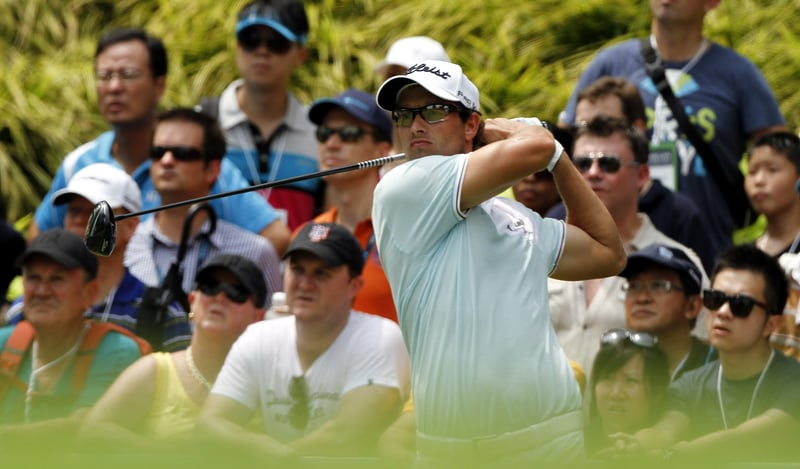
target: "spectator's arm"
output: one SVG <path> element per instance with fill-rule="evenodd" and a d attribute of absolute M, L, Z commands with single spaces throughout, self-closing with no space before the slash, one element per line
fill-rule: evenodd
<path fill-rule="evenodd" d="M 416 423 L 414 411 L 404 411 L 392 425 L 388 427 L 379 440 L 378 445 L 379 454 L 385 460 L 391 464 L 398 467 L 410 467 L 414 461 L 416 456 Z"/>
<path fill-rule="evenodd" d="M 332 455 L 351 456 L 375 453 L 375 445 L 378 438 L 397 416 L 402 404 L 399 389 L 378 385 L 369 385 L 355 388 L 342 396 L 338 413 L 334 418 L 326 422 L 316 430 L 289 444 L 301 454 L 318 455 Z"/>
<path fill-rule="evenodd" d="M 681 459 L 696 460 L 697 457 L 712 458 L 704 460 L 727 461 L 762 462 L 771 460 L 796 461 L 798 456 L 798 451 L 794 440 L 800 429 L 800 423 L 788 414 L 781 410 L 772 408 L 760 415 L 744 422 L 737 427 L 704 435 L 692 441 L 681 443 L 675 446 L 675 456 Z"/>
<path fill-rule="evenodd" d="M 281 258 L 287 249 L 291 238 L 291 232 L 284 222 L 279 218 L 278 218 L 263 229 L 259 234 L 271 242 L 279 258 Z"/>
<path fill-rule="evenodd" d="M 96 404 L 92 407 L 81 428 L 79 438 L 82 443 L 89 443 L 93 448 L 114 447 L 151 449 L 159 442 L 143 437 L 134 431 L 146 419 L 154 398 L 157 378 L 157 363 L 153 356 L 148 355 L 141 358 L 123 372 Z"/>
<path fill-rule="evenodd" d="M 245 429 L 253 414 L 252 409 L 231 398 L 216 394 L 209 394 L 199 416 L 196 428 L 198 437 L 209 444 L 218 447 L 224 451 L 228 451 L 233 455 L 243 455 L 257 458 L 280 459 L 290 458 L 295 454 L 293 449 L 264 434 L 251 433 Z"/>
<path fill-rule="evenodd" d="M 689 434 L 690 424 L 689 417 L 681 412 L 672 410 L 666 412 L 662 418 L 653 426 L 636 432 L 634 436 L 639 445 L 646 450 L 666 448 L 671 446 L 684 439 Z M 611 437 L 613 442 L 613 434 Z"/>

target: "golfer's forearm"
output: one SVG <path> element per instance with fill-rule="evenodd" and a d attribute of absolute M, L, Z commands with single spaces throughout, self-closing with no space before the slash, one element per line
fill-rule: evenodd
<path fill-rule="evenodd" d="M 567 223 L 583 231 L 596 243 L 595 250 L 598 254 L 599 268 L 604 272 L 595 272 L 601 276 L 616 275 L 625 265 L 625 254 L 622 242 L 615 223 L 607 209 L 569 159 L 565 152 L 553 171 L 554 179 L 567 213 Z"/>

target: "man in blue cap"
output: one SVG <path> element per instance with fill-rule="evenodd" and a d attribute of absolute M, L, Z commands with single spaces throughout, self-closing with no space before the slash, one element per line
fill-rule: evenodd
<path fill-rule="evenodd" d="M 703 272 L 700 266 L 690 259 L 684 250 L 677 247 L 659 243 L 654 243 L 630 255 L 626 267 L 619 275 L 627 280 L 625 287 L 625 325 L 631 330 L 651 333 L 658 338 L 658 346 L 667 356 L 672 383 L 685 372 L 699 367 L 716 358 L 716 352 L 691 334 L 703 305 L 701 295 Z"/>
<path fill-rule="evenodd" d="M 242 77 L 225 88 L 215 105 L 208 102 L 201 104 L 203 110 L 216 116 L 226 136 L 227 152 L 225 157 L 237 166 L 250 184 L 255 184 L 315 172 L 318 167 L 313 137 L 315 128 L 308 119 L 306 107 L 288 90 L 292 73 L 305 62 L 308 52 L 306 44 L 309 27 L 303 4 L 296 0 L 255 0 L 245 5 L 238 14 L 235 32 L 237 40 L 236 63 Z M 321 184 L 318 178 L 258 192 L 281 213 L 292 231 L 312 218 L 322 198 Z"/>
<path fill-rule="evenodd" d="M 309 111 L 309 118 L 317 127 L 316 135 L 319 143 L 319 155 L 320 169 L 325 170 L 389 155 L 392 143 L 392 124 L 387 114 L 377 106 L 374 96 L 365 92 L 351 88 L 333 97 L 321 99 L 313 103 Z M 379 168 L 371 168 L 359 171 L 353 171 L 324 177 L 327 187 L 327 201 L 332 208 L 313 219 L 317 223 L 336 223 L 344 226 L 354 234 L 361 244 L 364 251 L 365 265 L 363 275 L 365 283 L 355 299 L 354 306 L 356 310 L 382 316 L 397 322 L 397 316 L 389 285 L 378 258 L 371 216 L 373 191 L 379 181 Z"/>

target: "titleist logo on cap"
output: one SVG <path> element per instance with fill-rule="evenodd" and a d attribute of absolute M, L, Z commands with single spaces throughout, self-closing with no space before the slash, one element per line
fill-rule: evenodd
<path fill-rule="evenodd" d="M 430 67 L 423 63 L 422 63 L 411 66 L 407 71 L 406 74 L 407 75 L 418 72 L 425 72 L 433 74 L 441 78 L 446 79 L 451 77 L 450 73 L 441 70 L 437 67 Z"/>

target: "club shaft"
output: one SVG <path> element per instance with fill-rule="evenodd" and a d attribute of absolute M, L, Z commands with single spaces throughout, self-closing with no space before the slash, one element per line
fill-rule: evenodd
<path fill-rule="evenodd" d="M 331 169 L 259 184 L 221 193 L 213 194 L 159 206 L 137 212 L 115 215 L 114 219 L 119 220 L 130 218 L 179 207 L 249 192 L 256 190 L 270 188 L 289 184 L 297 182 L 355 170 L 363 169 L 385 165 L 391 162 L 405 158 L 405 154 L 400 153 Z"/>

